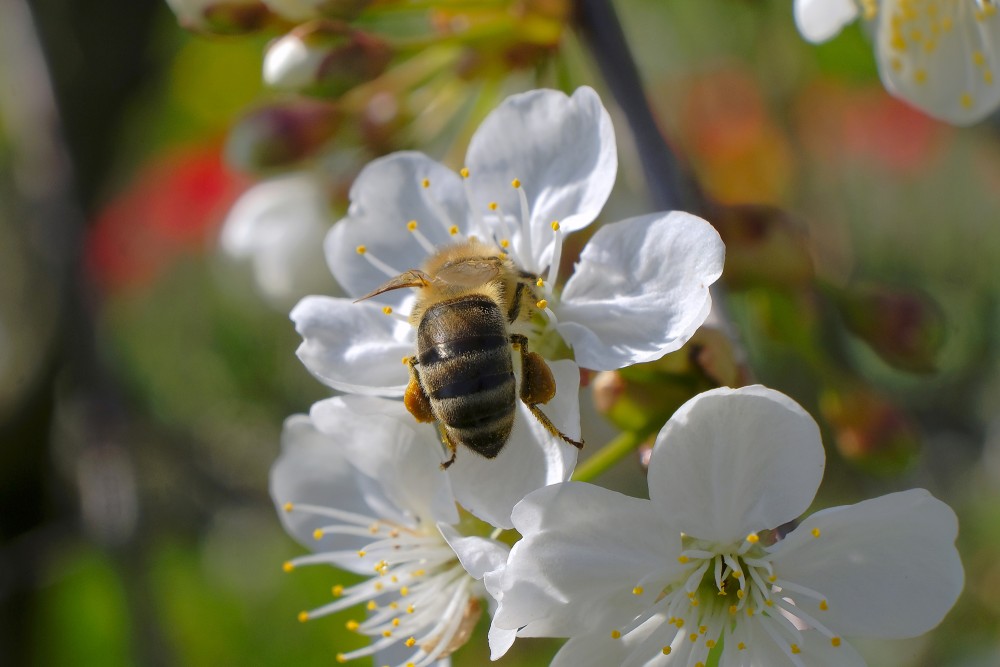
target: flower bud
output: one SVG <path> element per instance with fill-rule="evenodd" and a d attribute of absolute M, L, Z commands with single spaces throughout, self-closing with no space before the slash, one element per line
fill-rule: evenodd
<path fill-rule="evenodd" d="M 268 8 L 259 0 L 167 0 L 182 26 L 190 30 L 221 34 L 241 34 L 253 31 L 261 27 L 269 16 Z"/>
<path fill-rule="evenodd" d="M 335 106 L 325 102 L 302 99 L 291 102 L 274 104 L 251 111 L 238 121 L 230 133 L 226 148 L 227 161 L 237 168 L 248 171 L 260 171 L 293 165 L 313 155 L 324 146 L 337 131 L 339 123 L 339 114 Z"/>
<path fill-rule="evenodd" d="M 845 290 L 834 295 L 834 299 L 848 329 L 867 343 L 887 363 L 900 370 L 915 372 L 933 372 L 936 368 L 935 360 L 944 340 L 944 317 L 938 305 L 926 295 L 917 292 L 880 286 L 868 286 L 860 288 Z"/>
<path fill-rule="evenodd" d="M 599 372 L 591 382 L 593 389 L 592 400 L 597 411 L 622 430 L 644 433 L 656 431 L 665 423 L 678 407 L 697 393 L 720 386 L 742 386 L 745 382 L 728 337 L 720 331 L 703 326 L 684 347 L 653 362 L 638 364 L 615 371 Z"/>
<path fill-rule="evenodd" d="M 761 205 L 738 205 L 719 208 L 709 216 L 726 245 L 726 261 L 724 279 L 731 288 L 743 288 L 761 285 L 786 287 L 810 284 L 815 277 L 805 232 L 790 216 L 778 208 Z"/>
<path fill-rule="evenodd" d="M 319 18 L 329 18 L 345 20 L 352 20 L 371 3 L 371 0 L 262 0 L 275 14 L 294 21 L 304 21 Z"/>
<path fill-rule="evenodd" d="M 820 399 L 820 412 L 833 428 L 835 446 L 842 457 L 871 472 L 885 474 L 898 473 L 912 463 L 918 453 L 919 443 L 915 427 L 899 407 L 868 387 L 855 386 L 847 388 L 833 388 L 825 390 Z"/>
<path fill-rule="evenodd" d="M 270 44 L 264 57 L 263 76 L 266 83 L 276 89 L 300 92 L 321 97 L 336 97 L 358 85 L 378 77 L 386 68 L 392 56 L 392 50 L 385 42 L 372 35 L 355 30 L 341 23 L 319 20 L 300 26 Z"/>

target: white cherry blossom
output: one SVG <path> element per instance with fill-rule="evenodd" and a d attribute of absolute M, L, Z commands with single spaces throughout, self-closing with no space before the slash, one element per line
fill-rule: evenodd
<path fill-rule="evenodd" d="M 573 482 L 541 488 L 515 507 L 513 525 L 524 537 L 512 549 L 497 597 L 500 603 L 493 622 L 498 629 L 524 636 L 569 636 L 552 667 L 622 665 L 703 667 L 715 658 L 721 667 L 863 667 L 864 661 L 844 637 L 912 638 L 934 627 L 955 602 L 963 585 L 963 569 L 954 543 L 958 523 L 951 509 L 920 488 L 814 513 L 783 539 L 772 543 L 767 531 L 795 519 L 810 505 L 822 475 L 825 459 L 818 428 L 812 418 L 788 397 L 760 386 L 716 390 L 696 396 L 678 410 L 656 439 L 649 470 L 649 501 L 637 499 L 585 484 Z"/>
<path fill-rule="evenodd" d="M 610 118 L 593 89 L 580 88 L 571 96 L 547 89 L 510 97 L 486 118 L 471 140 L 465 167 L 458 174 L 418 152 L 401 152 L 373 161 L 353 183 L 349 215 L 334 226 L 325 243 L 328 265 L 349 296 L 360 297 L 407 270 L 421 267 L 430 255 L 451 244 L 474 237 L 503 249 L 522 272 L 538 277 L 539 312 L 528 333 L 533 349 L 549 357 L 549 349 L 567 343 L 579 365 L 601 371 L 655 359 L 680 347 L 706 318 L 711 306 L 709 287 L 721 274 L 725 248 L 715 230 L 703 220 L 682 212 L 658 213 L 603 226 L 589 242 L 568 281 L 560 288 L 558 272 L 564 235 L 586 227 L 597 217 L 613 186 L 617 165 L 616 145 Z M 365 302 L 306 299 L 291 314 L 304 341 L 298 355 L 311 371 L 334 389 L 385 396 L 401 396 L 408 380 L 408 369 L 399 363 L 401 353 L 413 348 L 414 330 L 406 324 L 408 290 L 398 290 Z"/>
<path fill-rule="evenodd" d="M 333 585 L 332 601 L 298 615 L 303 623 L 344 609 L 359 608 L 359 618 L 347 622 L 349 629 L 372 638 L 370 646 L 336 655 L 337 663 L 374 655 L 378 665 L 421 667 L 451 664 L 447 656 L 464 644 L 489 599 L 481 579 L 504 565 L 509 547 L 487 536 L 463 536 L 455 526 L 461 521 L 448 476 L 440 469 L 434 441 L 405 421 L 364 415 L 339 398 L 318 407 L 323 419 L 314 421 L 302 414 L 287 419 L 282 436 L 282 453 L 271 471 L 271 493 L 287 531 L 314 551 L 284 563 L 287 573 L 307 565 L 327 564 L 368 577 L 352 585 Z M 323 434 L 315 422 L 339 420 L 341 427 Z"/>
<path fill-rule="evenodd" d="M 794 11 L 796 22 L 803 37 L 814 42 L 823 42 L 833 37 L 846 25 L 861 16 L 873 35 L 880 74 L 886 88 L 893 94 L 906 100 L 930 115 L 957 125 L 968 125 L 981 120 L 1000 106 L 1000 82 L 993 81 L 1000 71 L 1000 12 L 997 0 L 795 0 Z"/>
<path fill-rule="evenodd" d="M 224 253 L 236 259 L 251 261 L 258 289 L 272 303 L 286 307 L 322 284 L 323 258 L 318 247 L 333 222 L 328 199 L 319 177 L 307 172 L 284 175 L 260 182 L 243 193 L 228 213 L 220 234 L 220 247 Z"/>

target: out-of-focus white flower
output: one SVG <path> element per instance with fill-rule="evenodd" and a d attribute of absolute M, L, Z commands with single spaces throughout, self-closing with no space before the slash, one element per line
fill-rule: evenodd
<path fill-rule="evenodd" d="M 337 655 L 338 663 L 374 654 L 377 664 L 420 667 L 450 664 L 446 657 L 466 642 L 488 598 L 482 579 L 488 575 L 495 579 L 507 556 L 508 546 L 487 537 L 461 535 L 455 527 L 460 518 L 447 474 L 440 470 L 435 444 L 410 421 L 362 413 L 340 399 L 332 399 L 318 409 L 325 419 L 336 420 L 341 426 L 324 433 L 304 414 L 287 419 L 282 436 L 282 453 L 271 471 L 271 494 L 287 531 L 315 552 L 286 562 L 283 569 L 290 572 L 304 565 L 327 564 L 369 577 L 349 586 L 333 585 L 333 601 L 298 615 L 303 622 L 364 604 L 367 616 L 348 622 L 349 629 L 373 638 L 369 647 Z"/>
<path fill-rule="evenodd" d="M 957 125 L 976 123 L 1000 106 L 1000 83 L 994 80 L 1000 70 L 1000 17 L 997 0 L 795 0 L 794 11 L 797 25 L 804 38 L 814 42 L 821 42 L 831 38 L 860 14 L 873 30 L 879 70 L 885 87 L 892 93 L 918 107 L 930 115 Z"/>
<path fill-rule="evenodd" d="M 168 4 L 174 12 L 183 27 L 193 30 L 228 34 L 246 32 L 260 27 L 268 16 L 268 10 L 260 0 L 166 0 Z"/>
<path fill-rule="evenodd" d="M 522 636 L 570 636 L 552 666 L 691 666 L 709 664 L 710 656 L 725 667 L 862 666 L 865 662 L 842 637 L 912 638 L 934 627 L 955 602 L 963 585 L 963 569 L 954 543 L 958 525 L 952 509 L 923 490 L 912 490 L 815 513 L 782 540 L 768 546 L 760 533 L 796 519 L 811 503 L 824 469 L 824 453 L 815 421 L 787 396 L 756 385 L 738 390 L 720 389 L 701 394 L 682 406 L 657 436 L 649 469 L 649 501 L 631 498 L 587 484 L 569 483 L 544 488 L 528 496 L 514 509 L 514 526 L 524 537 L 513 548 L 504 572 L 494 625 Z"/>
<path fill-rule="evenodd" d="M 577 364 L 600 371 L 656 359 L 684 344 L 707 316 L 711 305 L 709 287 L 721 274 L 725 249 L 716 231 L 702 219 L 681 212 L 651 214 L 603 226 L 588 243 L 569 281 L 558 290 L 558 270 L 564 234 L 584 228 L 597 217 L 613 186 L 617 165 L 616 145 L 610 118 L 593 89 L 580 88 L 571 98 L 558 91 L 540 90 L 510 97 L 486 118 L 471 140 L 466 166 L 459 175 L 420 153 L 400 152 L 370 163 L 352 185 L 350 214 L 333 227 L 325 243 L 328 265 L 349 296 L 360 297 L 404 271 L 422 266 L 429 256 L 454 243 L 474 237 L 503 249 L 520 270 L 539 277 L 540 310 L 544 315 L 527 334 L 534 350 L 546 355 L 546 340 L 563 339 L 572 347 Z M 405 320 L 407 294 L 396 290 L 357 305 L 346 299 L 307 299 L 291 313 L 304 342 L 297 353 L 312 373 L 332 387 L 346 391 L 392 396 L 402 395 L 408 380 L 407 368 L 399 363 L 400 355 L 413 354 L 415 333 L 383 313 Z"/>
<path fill-rule="evenodd" d="M 258 288 L 267 299 L 283 307 L 322 285 L 322 276 L 325 272 L 321 248 L 322 240 L 332 222 L 328 198 L 319 178 L 312 174 L 303 172 L 280 176 L 260 183 L 247 190 L 232 207 L 223 225 L 220 240 L 221 249 L 232 258 L 251 260 Z"/>

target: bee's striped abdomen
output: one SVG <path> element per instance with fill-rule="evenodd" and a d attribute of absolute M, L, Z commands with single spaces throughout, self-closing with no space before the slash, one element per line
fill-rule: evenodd
<path fill-rule="evenodd" d="M 438 303 L 428 308 L 422 316 L 417 332 L 418 372 L 422 387 L 429 399 L 435 416 L 444 426 L 455 443 L 464 445 L 491 459 L 497 455 L 510 435 L 514 419 L 516 390 L 509 339 L 504 315 L 494 301 L 484 295 L 472 295 Z"/>

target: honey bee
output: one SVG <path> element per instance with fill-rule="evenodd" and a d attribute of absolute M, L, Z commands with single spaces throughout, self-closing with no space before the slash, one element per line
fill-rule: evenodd
<path fill-rule="evenodd" d="M 450 458 L 441 464 L 444 470 L 455 462 L 458 443 L 489 459 L 498 456 L 512 432 L 517 397 L 551 434 L 579 448 L 584 444 L 567 436 L 537 407 L 552 399 L 557 388 L 551 371 L 541 355 L 529 350 L 526 336 L 511 332 L 511 325 L 530 318 L 537 308 L 536 277 L 520 270 L 499 250 L 473 239 L 446 247 L 428 259 L 422 270 L 412 269 L 392 279 L 359 301 L 393 290 L 410 287 L 418 289 L 417 299 L 409 320 L 417 330 L 417 353 L 406 359 L 410 377 L 404 396 L 405 407 L 420 422 L 437 422 Z M 512 348 L 520 353 L 520 389 L 514 379 Z"/>

